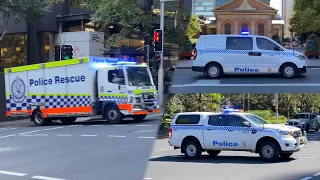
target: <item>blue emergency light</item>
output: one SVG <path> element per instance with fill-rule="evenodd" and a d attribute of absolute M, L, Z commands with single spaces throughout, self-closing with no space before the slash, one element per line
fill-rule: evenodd
<path fill-rule="evenodd" d="M 243 35 L 249 35 L 251 34 L 247 31 L 244 31 L 240 33 Z"/>
<path fill-rule="evenodd" d="M 225 108 L 224 110 L 223 108 L 223 113 L 230 113 L 235 112 L 239 112 L 239 110 L 237 109 L 229 108 Z"/>
<path fill-rule="evenodd" d="M 136 62 L 132 62 L 122 61 L 124 60 L 120 58 L 116 58 L 96 57 L 90 57 L 89 60 L 89 65 L 90 67 L 95 69 L 106 68 L 112 66 L 130 65 L 134 65 L 138 63 Z"/>

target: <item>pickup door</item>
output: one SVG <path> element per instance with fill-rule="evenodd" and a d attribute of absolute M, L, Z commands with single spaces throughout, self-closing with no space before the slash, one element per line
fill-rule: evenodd
<path fill-rule="evenodd" d="M 224 147 L 220 146 L 219 147 L 219 142 L 221 146 L 221 142 L 222 144 L 226 139 L 226 129 L 228 125 L 227 123 L 228 121 L 228 117 L 225 115 L 213 115 L 206 117 L 206 119 L 204 121 L 204 130 L 203 135 L 205 148 L 208 150 L 213 149 L 220 149 Z"/>

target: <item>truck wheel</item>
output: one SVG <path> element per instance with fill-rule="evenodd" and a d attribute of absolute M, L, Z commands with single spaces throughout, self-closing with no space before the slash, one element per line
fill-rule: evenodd
<path fill-rule="evenodd" d="M 116 105 L 112 105 L 106 108 L 104 113 L 105 117 L 109 124 L 118 124 L 122 122 L 124 116 L 120 111 Z"/>
<path fill-rule="evenodd" d="M 295 78 L 297 76 L 298 72 L 297 67 L 295 65 L 291 64 L 286 64 L 282 66 L 281 70 L 281 74 L 284 78 L 291 79 Z"/>
<path fill-rule="evenodd" d="M 66 125 L 70 125 L 74 124 L 75 120 L 76 122 L 77 117 L 65 117 L 67 118 L 62 118 L 59 120 L 63 123 L 62 124 Z"/>
<path fill-rule="evenodd" d="M 31 118 L 31 119 L 34 123 L 34 125 L 39 126 L 43 126 L 50 125 L 52 121 L 51 119 L 45 118 L 43 116 L 42 112 L 39 110 L 35 110 L 32 115 Z"/>
<path fill-rule="evenodd" d="M 196 159 L 200 157 L 202 153 L 202 149 L 200 144 L 198 142 L 190 140 L 190 141 L 185 142 L 182 147 L 186 158 L 191 159 Z"/>
<path fill-rule="evenodd" d="M 206 67 L 205 72 L 206 76 L 212 79 L 217 79 L 221 77 L 223 73 L 223 71 L 220 65 L 216 63 L 211 63 Z"/>
<path fill-rule="evenodd" d="M 279 155 L 281 156 L 280 157 L 284 159 L 289 159 L 290 157 L 293 153 L 283 153 Z"/>
<path fill-rule="evenodd" d="M 147 115 L 135 115 L 131 117 L 136 121 L 140 122 L 144 120 L 145 119 Z"/>
<path fill-rule="evenodd" d="M 218 155 L 218 153 L 219 155 L 221 151 L 219 150 L 208 150 L 207 153 L 208 153 L 210 157 L 214 157 Z"/>
<path fill-rule="evenodd" d="M 263 142 L 262 142 L 259 148 L 259 152 L 260 158 L 262 161 L 269 162 L 274 162 L 278 160 L 281 152 L 281 149 L 279 148 L 277 143 L 276 143 L 272 140 L 267 140 Z"/>

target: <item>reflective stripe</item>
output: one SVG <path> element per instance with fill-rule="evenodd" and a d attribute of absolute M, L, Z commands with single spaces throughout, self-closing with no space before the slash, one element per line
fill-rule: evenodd
<path fill-rule="evenodd" d="M 138 95 L 142 93 L 152 93 L 156 92 L 156 89 L 147 89 L 149 90 L 135 89 L 137 90 L 133 90 L 133 91 L 135 95 Z"/>
<path fill-rule="evenodd" d="M 60 108 L 40 108 L 40 109 L 42 113 L 45 118 L 49 115 L 56 115 L 61 114 L 65 115 L 72 114 L 81 114 L 85 113 L 88 114 L 92 113 L 92 107 L 90 106 L 87 106 L 83 107 L 78 107 Z M 7 111 L 7 116 L 22 115 L 22 114 L 27 115 L 32 115 L 33 111 L 34 110 L 17 110 L 15 111 Z"/>

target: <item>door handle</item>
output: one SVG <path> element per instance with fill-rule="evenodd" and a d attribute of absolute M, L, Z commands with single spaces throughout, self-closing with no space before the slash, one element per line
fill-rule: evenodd
<path fill-rule="evenodd" d="M 109 92 L 113 92 L 111 91 L 106 91 Z"/>
<path fill-rule="evenodd" d="M 257 132 L 257 130 L 252 130 L 252 134 L 258 133 Z"/>
<path fill-rule="evenodd" d="M 210 131 L 214 129 L 209 128 L 206 130 Z"/>
<path fill-rule="evenodd" d="M 228 129 L 228 131 L 231 131 L 229 132 L 234 131 L 232 129 Z"/>
<path fill-rule="evenodd" d="M 249 54 L 248 52 L 249 56 L 261 56 L 263 54 L 260 52 L 249 52 Z"/>

